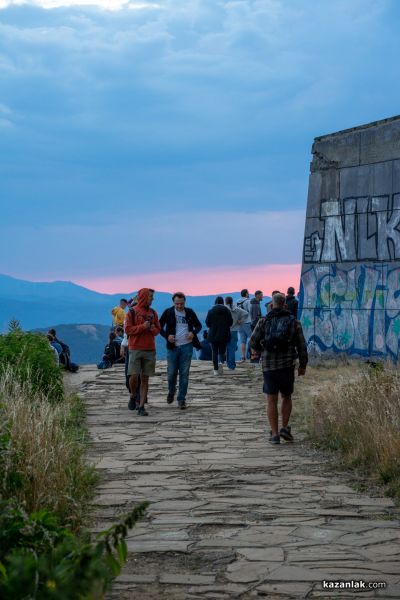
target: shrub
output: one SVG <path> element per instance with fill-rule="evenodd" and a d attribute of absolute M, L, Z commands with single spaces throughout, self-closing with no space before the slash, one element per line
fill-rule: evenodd
<path fill-rule="evenodd" d="M 77 396 L 68 396 L 63 403 L 50 403 L 46 394 L 37 391 L 36 387 L 28 381 L 21 383 L 15 375 L 15 368 L 8 367 L 0 376 L 0 495 L 4 498 L 14 498 L 31 513 L 45 508 L 59 516 L 62 523 L 76 529 L 84 517 L 86 504 L 91 496 L 95 480 L 94 469 L 87 464 L 85 457 L 86 447 L 85 442 L 86 432 L 82 426 L 84 415 L 82 403 Z"/>
<path fill-rule="evenodd" d="M 41 392 L 47 395 L 50 400 L 61 400 L 63 396 L 63 389 L 62 372 L 54 360 L 54 354 L 45 335 L 36 333 L 24 332 L 14 324 L 9 333 L 0 336 L 0 373 L 12 365 L 14 376 L 22 383 L 29 382 L 34 392 Z"/>
<path fill-rule="evenodd" d="M 128 531 L 144 513 L 147 505 L 143 503 L 137 507 L 121 522 L 92 539 L 89 535 L 79 538 L 58 526 L 57 519 L 46 511 L 36 514 L 29 515 L 19 508 L 1 506 L 0 529 L 3 533 L 0 555 L 0 597 L 4 600 L 24 600 L 28 598 L 38 600 L 56 599 L 61 600 L 100 600 L 109 589 L 113 578 L 119 574 L 127 556 L 127 547 L 125 541 Z M 13 546 L 9 547 L 11 539 Z"/>
<path fill-rule="evenodd" d="M 377 475 L 384 483 L 391 483 L 393 493 L 399 494 L 400 490 L 400 373 L 396 367 L 379 365 L 376 369 L 374 365 L 361 371 L 357 380 L 353 382 L 340 381 L 313 400 L 312 412 L 309 421 L 309 428 L 314 439 L 321 445 L 341 452 L 344 462 L 348 465 L 361 467 L 368 473 Z"/>

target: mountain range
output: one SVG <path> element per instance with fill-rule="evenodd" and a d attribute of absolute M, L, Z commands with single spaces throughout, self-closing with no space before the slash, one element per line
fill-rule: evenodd
<path fill-rule="evenodd" d="M 5 275 L 0 275 L 0 333 L 7 332 L 10 319 L 17 319 L 24 330 L 46 330 L 53 326 L 57 331 L 57 335 L 71 347 L 73 360 L 79 363 L 89 363 L 98 362 L 101 358 L 111 324 L 111 309 L 118 304 L 122 297 L 128 298 L 134 296 L 136 292 L 116 294 L 103 294 L 67 281 L 43 282 L 32 282 L 18 279 Z M 214 303 L 215 295 L 187 296 L 187 306 L 194 309 L 203 324 L 207 313 Z M 172 304 L 170 292 L 156 292 L 153 306 L 159 315 Z M 165 358 L 165 344 L 161 338 L 156 347 L 160 358 Z M 221 294 L 222 296 L 231 295 L 236 301 L 240 296 L 239 292 Z"/>

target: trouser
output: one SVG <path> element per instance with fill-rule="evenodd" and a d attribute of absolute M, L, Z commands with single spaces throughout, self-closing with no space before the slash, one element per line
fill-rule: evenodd
<path fill-rule="evenodd" d="M 178 376 L 179 373 L 179 384 L 177 400 L 179 404 L 184 403 L 186 399 L 187 390 L 188 388 L 190 367 L 193 353 L 193 347 L 192 343 L 189 343 L 167 350 L 167 367 L 168 389 L 170 394 L 175 394 Z"/>
<path fill-rule="evenodd" d="M 218 370 L 218 365 L 220 361 L 222 363 L 225 362 L 225 358 L 227 342 L 213 342 L 211 343 L 212 349 L 212 358 L 213 362 L 214 370 Z"/>
<path fill-rule="evenodd" d="M 235 358 L 237 348 L 238 336 L 238 332 L 236 331 L 231 331 L 231 336 L 230 340 L 227 345 L 226 351 L 227 355 L 227 365 L 229 369 L 235 369 L 236 365 Z"/>

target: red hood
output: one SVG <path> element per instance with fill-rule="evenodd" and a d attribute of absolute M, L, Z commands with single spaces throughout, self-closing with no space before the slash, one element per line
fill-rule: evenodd
<path fill-rule="evenodd" d="M 137 298 L 137 305 L 140 309 L 144 310 L 146 310 L 150 307 L 149 296 L 149 289 L 147 288 L 143 288 L 139 290 Z"/>

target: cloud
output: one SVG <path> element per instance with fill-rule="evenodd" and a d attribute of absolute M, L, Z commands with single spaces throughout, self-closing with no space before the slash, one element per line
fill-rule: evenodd
<path fill-rule="evenodd" d="M 66 226 L 19 227 L 12 224 L 5 232 L 2 239 L 3 248 L 11 247 L 13 240 L 18 239 L 20 252 L 11 258 L 4 252 L 0 252 L 0 272 L 13 272 L 19 277 L 29 277 L 33 264 L 37 278 L 59 278 L 59 272 L 69 279 L 81 278 L 131 276 L 135 274 L 202 268 L 212 268 L 219 264 L 240 268 L 271 263 L 298 263 L 301 257 L 305 215 L 303 211 L 276 211 L 255 213 L 218 211 L 193 213 L 189 216 L 183 212 L 141 217 L 132 210 L 114 212 L 109 222 L 102 225 Z"/>

